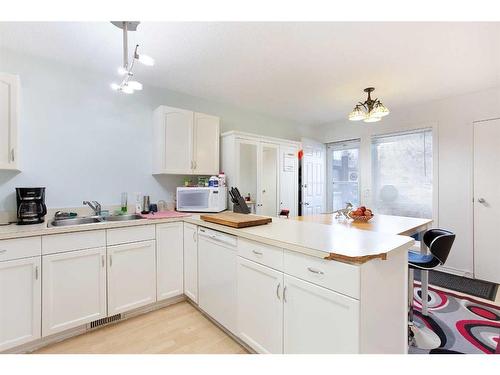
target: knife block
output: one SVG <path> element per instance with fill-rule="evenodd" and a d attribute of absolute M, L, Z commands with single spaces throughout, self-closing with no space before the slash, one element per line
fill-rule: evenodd
<path fill-rule="evenodd" d="M 248 214 L 250 213 L 250 210 L 243 197 L 239 196 L 237 200 L 237 203 L 233 203 L 233 212 L 237 213 Z"/>

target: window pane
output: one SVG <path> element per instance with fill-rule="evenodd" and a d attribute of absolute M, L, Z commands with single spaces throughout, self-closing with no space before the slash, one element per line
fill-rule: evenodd
<path fill-rule="evenodd" d="M 374 205 L 378 213 L 404 216 L 426 218 L 432 218 L 432 180 L 433 174 L 432 165 L 432 130 L 428 129 L 409 133 L 384 136 L 372 139 L 372 181 Z"/>
<path fill-rule="evenodd" d="M 350 202 L 355 206 L 359 206 L 359 171 L 358 167 L 359 147 L 359 142 L 354 144 L 352 143 L 348 145 L 342 144 L 331 146 L 331 158 L 333 187 L 332 194 L 333 210 L 337 210 L 345 207 L 346 202 Z"/>

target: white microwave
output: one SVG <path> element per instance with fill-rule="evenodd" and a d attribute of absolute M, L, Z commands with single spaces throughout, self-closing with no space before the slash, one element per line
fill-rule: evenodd
<path fill-rule="evenodd" d="M 177 187 L 177 198 L 176 207 L 177 211 L 198 212 L 220 212 L 227 209 L 227 187 Z"/>

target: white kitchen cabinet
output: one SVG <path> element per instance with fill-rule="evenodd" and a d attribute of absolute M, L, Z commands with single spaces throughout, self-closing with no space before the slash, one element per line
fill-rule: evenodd
<path fill-rule="evenodd" d="M 341 294 L 296 278 L 285 274 L 284 279 L 285 288 L 283 293 L 284 307 L 284 354 L 328 354 L 359 353 L 359 301 Z"/>
<path fill-rule="evenodd" d="M 184 222 L 184 294 L 189 298 L 196 303 L 198 303 L 198 250 L 197 227 L 198 226 Z"/>
<path fill-rule="evenodd" d="M 42 326 L 42 336 L 46 336 L 88 323 L 92 321 L 106 317 L 107 313 L 106 302 L 106 247 L 95 248 L 47 255 L 42 256 L 43 271 Z"/>
<path fill-rule="evenodd" d="M 153 146 L 153 174 L 201 174 L 205 175 L 218 174 L 219 170 L 219 152 L 220 118 L 183 109 L 161 106 L 154 111 Z"/>
<path fill-rule="evenodd" d="M 19 89 L 20 85 L 18 76 L 4 73 L 0 73 L 0 170 L 18 170 L 18 164 L 17 133 L 19 110 Z"/>
<path fill-rule="evenodd" d="M 255 213 L 270 216 L 278 216 L 281 209 L 288 209 L 291 216 L 296 216 L 298 209 L 298 151 L 300 146 L 298 142 L 231 131 L 222 134 L 222 169 L 226 175 L 228 186 L 233 186 L 238 188 L 243 196 L 250 194 L 251 201 L 255 203 Z"/>
<path fill-rule="evenodd" d="M 220 125 L 220 120 L 218 117 L 200 113 L 194 113 L 193 147 L 193 173 L 200 175 L 217 175 L 219 172 L 219 145 L 220 133 L 219 129 Z"/>
<path fill-rule="evenodd" d="M 13 347 L 32 341 L 41 337 L 41 256 L 0 262 L 0 351 L 6 350 Z"/>
<path fill-rule="evenodd" d="M 240 257 L 238 257 L 238 293 L 238 303 L 237 307 L 238 313 L 238 337 L 259 353 L 281 354 L 283 350 L 283 304 L 282 300 L 283 282 L 283 273 Z"/>
<path fill-rule="evenodd" d="M 156 264 L 157 270 L 157 301 L 184 294 L 183 293 L 183 222 L 174 222 L 172 223 L 157 224 L 156 229 L 157 262 Z"/>
<path fill-rule="evenodd" d="M 108 259 L 107 266 L 107 273 L 108 315 L 113 315 L 137 308 L 152 303 L 156 302 L 156 265 L 155 240 L 151 240 L 106 247 Z"/>

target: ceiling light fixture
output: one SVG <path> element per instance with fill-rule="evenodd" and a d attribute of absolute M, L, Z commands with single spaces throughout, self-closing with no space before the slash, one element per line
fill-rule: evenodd
<path fill-rule="evenodd" d="M 368 96 L 366 102 L 359 102 L 354 108 L 348 117 L 350 121 L 358 121 L 362 120 L 369 123 L 372 122 L 376 122 L 380 121 L 382 117 L 386 116 L 390 113 L 388 109 L 382 103 L 379 99 L 371 99 L 371 93 L 376 89 L 372 87 L 369 87 L 364 89 Z"/>
<path fill-rule="evenodd" d="M 134 75 L 133 70 L 134 64 L 136 60 L 147 66 L 154 66 L 154 59 L 147 55 L 137 53 L 140 45 L 136 45 L 131 63 L 129 65 L 128 50 L 128 31 L 136 31 L 140 21 L 113 21 L 110 23 L 123 30 L 123 65 L 119 67 L 117 71 L 120 76 L 124 76 L 120 84 L 114 83 L 111 84 L 111 90 L 118 91 L 128 94 L 132 94 L 137 90 L 142 90 L 143 86 L 140 82 L 131 79 Z"/>

